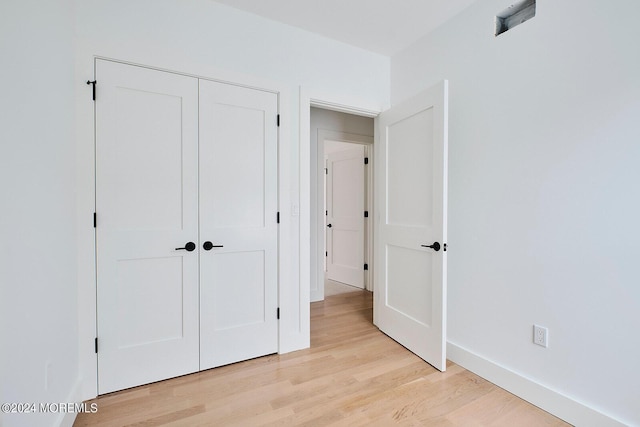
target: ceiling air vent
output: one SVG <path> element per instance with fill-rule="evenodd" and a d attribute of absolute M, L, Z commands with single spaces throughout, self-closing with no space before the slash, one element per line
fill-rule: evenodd
<path fill-rule="evenodd" d="M 536 12 L 536 0 L 522 0 L 512 5 L 500 13 L 495 16 L 495 37 L 534 17 Z"/>

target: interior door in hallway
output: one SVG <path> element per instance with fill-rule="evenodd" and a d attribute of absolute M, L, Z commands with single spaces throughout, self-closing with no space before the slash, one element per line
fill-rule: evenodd
<path fill-rule="evenodd" d="M 365 190 L 364 171 L 364 146 L 355 144 L 350 149 L 332 153 L 327 156 L 327 175 L 326 198 L 327 222 L 326 242 L 327 254 L 327 278 L 363 289 L 364 285 L 364 221 L 365 201 L 364 196 Z"/>
<path fill-rule="evenodd" d="M 201 318 L 200 365 L 202 370 L 276 352 L 278 348 L 277 296 L 278 266 L 277 215 L 277 94 L 214 82 L 200 80 L 200 250 Z"/>
<path fill-rule="evenodd" d="M 96 168 L 98 344 L 98 386 L 100 394 L 198 371 L 198 252 L 175 248 L 191 248 L 190 241 L 195 246 L 198 236 L 198 131 L 198 79 L 108 61 L 96 60 L 97 95 L 96 104 Z"/>
<path fill-rule="evenodd" d="M 380 141 L 378 155 L 377 199 L 379 216 L 376 232 L 376 289 L 374 307 L 374 321 L 381 330 L 438 369 L 444 372 L 446 365 L 446 277 L 447 201 L 447 114 L 448 84 L 444 81 L 381 114 L 379 118 Z"/>

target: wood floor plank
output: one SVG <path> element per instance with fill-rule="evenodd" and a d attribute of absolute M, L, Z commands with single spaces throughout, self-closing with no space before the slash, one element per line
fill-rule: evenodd
<path fill-rule="evenodd" d="M 102 396 L 89 402 L 98 404 L 98 412 L 94 414 L 79 414 L 74 426 L 246 426 L 491 426 L 564 426 L 569 425 L 455 364 L 447 361 L 447 372 L 441 373 L 380 332 L 372 323 L 372 295 L 365 290 L 329 296 L 325 301 L 311 304 L 311 348 L 283 355 L 272 355 Z"/>

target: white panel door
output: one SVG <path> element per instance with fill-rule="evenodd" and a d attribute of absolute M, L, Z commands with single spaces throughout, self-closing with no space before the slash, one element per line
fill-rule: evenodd
<path fill-rule="evenodd" d="M 198 157 L 198 83 L 196 79 L 98 59 L 96 63 L 97 93 L 96 112 L 97 312 L 99 346 L 98 361 L 98 381 L 100 394 L 198 371 L 198 251 L 176 250 L 189 242 L 198 243 L 198 202 L 197 197 Z"/>
<path fill-rule="evenodd" d="M 377 192 L 379 220 L 377 229 L 375 315 L 376 324 L 384 332 L 441 371 L 446 369 L 446 286 L 447 140 L 447 112 L 448 84 L 444 82 L 394 107 L 379 116 L 380 135 Z"/>
<path fill-rule="evenodd" d="M 327 278 L 363 289 L 364 285 L 364 212 L 365 208 L 364 199 L 364 146 L 357 145 L 348 150 L 328 154 L 327 171 L 326 206 L 327 214 Z"/>
<path fill-rule="evenodd" d="M 202 80 L 200 84 L 200 242 L 201 324 L 200 369 L 205 369 L 277 352 L 278 347 L 277 322 L 277 131 L 277 94 Z"/>

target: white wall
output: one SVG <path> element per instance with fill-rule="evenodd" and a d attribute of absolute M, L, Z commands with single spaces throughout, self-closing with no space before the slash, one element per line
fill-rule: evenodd
<path fill-rule="evenodd" d="M 310 244 L 300 233 L 300 215 L 307 215 L 304 200 L 300 201 L 299 140 L 299 94 L 301 90 L 346 97 L 366 106 L 381 106 L 388 103 L 389 83 L 389 58 L 346 45 L 329 39 L 227 7 L 209 0 L 76 0 L 77 88 L 79 218 L 90 218 L 93 211 L 93 107 L 90 97 L 90 88 L 81 82 L 93 76 L 93 59 L 95 55 L 181 72 L 257 86 L 284 88 L 282 104 L 287 108 L 282 112 L 283 129 L 287 129 L 292 150 L 283 157 L 290 159 L 283 166 L 290 175 L 290 195 L 293 206 L 281 206 L 283 221 L 288 221 L 291 230 L 290 239 L 284 243 L 291 251 L 288 271 L 281 271 L 295 287 L 290 294 L 308 295 L 308 274 L 300 270 L 299 252 Z M 79 221 L 80 265 L 81 342 L 92 342 L 95 332 L 95 283 L 93 267 L 93 229 Z M 84 378 L 83 397 L 95 395 L 95 355 L 91 346 L 81 348 L 82 373 Z M 282 317 L 297 318 L 298 332 L 304 335 L 305 321 L 308 335 L 308 316 L 301 302 L 299 313 L 283 312 Z"/>
<path fill-rule="evenodd" d="M 374 122 L 372 118 L 359 116 L 318 108 L 310 108 L 310 151 L 311 157 L 310 166 L 311 178 L 310 182 L 311 186 L 311 214 L 310 249 L 311 259 L 310 266 L 311 272 L 310 293 L 312 302 L 324 299 L 323 267 L 322 256 L 318 254 L 319 241 L 323 240 L 324 221 L 318 214 L 322 209 L 319 205 L 319 201 L 323 195 L 319 193 L 318 170 L 319 159 L 318 152 L 318 136 L 323 131 L 328 131 L 373 137 L 374 133 Z M 321 227 L 318 221 L 322 223 Z"/>
<path fill-rule="evenodd" d="M 32 0 L 2 1 L 0 8 L 0 38 L 2 94 L 0 98 L 0 198 L 2 205 L 0 215 L 0 347 L 0 402 L 58 403 L 75 401 L 78 377 L 78 334 L 76 265 L 75 168 L 73 74 L 74 70 L 73 33 L 73 2 L 69 0 L 36 1 Z M 49 426 L 59 424 L 64 415 L 54 414 L 0 414 L 0 426 Z"/>
<path fill-rule="evenodd" d="M 513 0 L 482 0 L 438 30 L 392 58 L 392 105 L 445 78 L 450 80 L 449 201 L 449 341 L 452 347 L 478 356 L 626 423 L 640 425 L 640 377 L 637 365 L 640 355 L 640 292 L 638 268 L 640 228 L 640 49 L 639 2 L 632 0 L 599 1 L 593 0 L 538 1 L 536 17 L 498 37 L 493 37 L 493 16 L 511 4 Z M 532 324 L 549 327 L 550 343 L 547 349 L 532 344 Z"/>

